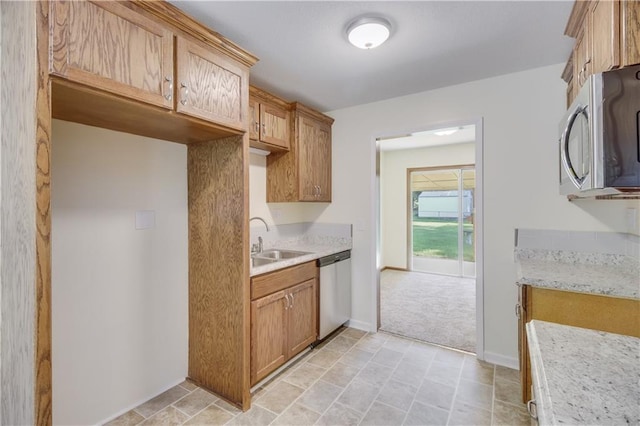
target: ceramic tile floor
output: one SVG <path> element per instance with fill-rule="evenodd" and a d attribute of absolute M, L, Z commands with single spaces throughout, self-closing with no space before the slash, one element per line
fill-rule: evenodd
<path fill-rule="evenodd" d="M 519 400 L 520 393 L 519 374 L 514 370 L 478 361 L 474 356 L 383 333 L 369 334 L 355 329 L 345 328 L 330 340 L 315 348 L 264 386 L 254 392 L 251 409 L 244 413 L 210 393 L 188 382 L 178 385 L 112 421 L 108 425 L 321 425 L 528 425 L 530 420 L 525 407 Z"/>

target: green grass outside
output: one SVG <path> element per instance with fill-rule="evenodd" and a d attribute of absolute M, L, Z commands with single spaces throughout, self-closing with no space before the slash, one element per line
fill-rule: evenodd
<path fill-rule="evenodd" d="M 413 252 L 415 256 L 451 259 L 458 259 L 458 225 L 457 220 L 445 219 L 421 218 L 413 217 Z M 467 244 L 466 237 L 463 246 L 464 260 L 474 262 L 475 260 L 475 254 L 472 236 L 471 244 Z M 464 223 L 464 230 L 473 232 L 473 224 Z"/>

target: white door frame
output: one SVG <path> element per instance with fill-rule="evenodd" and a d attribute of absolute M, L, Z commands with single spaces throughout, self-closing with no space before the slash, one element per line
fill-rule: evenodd
<path fill-rule="evenodd" d="M 380 156 L 379 139 L 390 138 L 412 133 L 475 124 L 475 130 L 476 209 L 475 221 L 476 243 L 476 351 L 477 359 L 485 360 L 484 343 L 484 185 L 483 162 L 483 117 L 463 120 L 459 120 L 434 124 L 415 129 L 398 129 L 373 136 L 372 145 L 373 149 L 372 182 L 374 205 L 374 222 L 372 241 L 376 241 L 375 246 L 371 253 L 374 267 L 373 275 L 375 279 L 375 290 L 371 302 L 372 311 L 374 316 L 372 324 L 376 324 L 376 332 L 380 325 L 380 283 L 381 233 L 380 210 Z"/>

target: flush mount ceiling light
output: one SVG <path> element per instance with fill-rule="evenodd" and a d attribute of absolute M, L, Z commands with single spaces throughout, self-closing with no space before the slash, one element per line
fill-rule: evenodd
<path fill-rule="evenodd" d="M 456 128 L 448 128 L 450 129 L 445 129 L 439 130 L 434 132 L 435 135 L 440 136 L 447 136 L 451 135 L 455 133 L 460 129 Z"/>
<path fill-rule="evenodd" d="M 371 49 L 379 46 L 389 38 L 391 25 L 387 20 L 379 17 L 363 17 L 355 20 L 347 26 L 347 36 L 350 43 L 359 48 L 364 49 Z"/>

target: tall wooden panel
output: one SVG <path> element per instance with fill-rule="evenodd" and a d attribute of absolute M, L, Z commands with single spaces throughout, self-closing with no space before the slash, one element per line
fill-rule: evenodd
<path fill-rule="evenodd" d="M 189 145 L 188 154 L 189 254 L 189 376 L 198 383 L 246 409 L 250 403 L 249 385 L 250 291 L 249 285 L 248 232 L 248 136 Z"/>
<path fill-rule="evenodd" d="M 35 338 L 36 324 L 35 286 L 38 275 L 35 244 L 38 237 L 36 223 L 36 136 L 36 113 L 37 85 L 36 24 L 37 2 L 0 2 L 0 49 L 2 59 L 0 63 L 0 121 L 1 125 L 0 140 L 0 234 L 2 241 L 0 248 L 0 298 L 2 318 L 0 325 L 0 423 L 4 425 L 25 424 L 35 424 L 37 405 L 34 394 L 35 384 L 34 360 L 36 356 Z"/>
<path fill-rule="evenodd" d="M 318 157 L 316 158 L 324 159 L 328 159 L 329 163 L 329 167 L 316 167 L 316 177 L 318 182 L 319 190 L 317 201 L 331 202 L 332 198 L 332 170 L 331 163 L 332 155 L 331 126 L 324 123 L 319 123 L 316 132 L 316 150 Z"/>
<path fill-rule="evenodd" d="M 302 116 L 298 118 L 298 135 L 299 163 L 298 167 L 299 181 L 299 197 L 301 201 L 316 201 L 317 190 L 317 169 L 320 165 L 316 162 L 317 156 L 316 131 L 317 125 L 314 120 Z"/>

